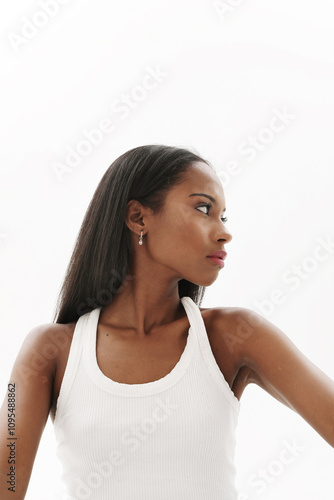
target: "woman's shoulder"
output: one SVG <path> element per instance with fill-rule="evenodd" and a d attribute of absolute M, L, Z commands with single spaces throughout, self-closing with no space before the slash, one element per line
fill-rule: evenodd
<path fill-rule="evenodd" d="M 41 352 L 49 353 L 50 358 L 55 357 L 55 353 L 71 341 L 75 328 L 76 322 L 64 324 L 56 323 L 46 323 L 40 324 L 34 327 L 29 331 L 24 340 L 24 344 L 28 349 L 33 346 Z M 50 356 L 53 351 L 54 355 Z"/>
<path fill-rule="evenodd" d="M 247 321 L 248 314 L 252 314 L 246 308 L 227 306 L 223 307 L 200 308 L 211 349 L 220 370 L 235 396 L 239 400 L 245 388 L 252 380 L 252 370 L 245 365 L 240 344 L 243 340 L 242 337 L 245 331 L 245 327 L 249 320 Z"/>
<path fill-rule="evenodd" d="M 237 326 L 241 321 L 256 322 L 256 320 L 259 315 L 254 311 L 245 307 L 239 306 L 216 306 L 218 307 L 204 308 L 199 308 L 202 315 L 207 317 L 218 325 L 225 326 L 229 323 L 229 326 Z"/>
<path fill-rule="evenodd" d="M 201 312 L 209 316 L 218 323 L 234 325 L 236 326 L 242 322 L 246 322 L 254 325 L 259 323 L 263 317 L 252 309 L 240 306 L 217 306 L 219 307 L 203 308 L 199 308 Z"/>
<path fill-rule="evenodd" d="M 263 319 L 261 315 L 248 308 L 240 306 L 220 306 L 209 308 L 200 308 L 201 313 L 208 333 L 209 339 L 214 341 L 216 346 L 223 346 L 222 350 L 232 358 L 233 357 L 236 364 L 241 365 L 243 361 L 243 355 L 242 345 L 246 339 L 251 340 L 252 334 Z"/>
<path fill-rule="evenodd" d="M 76 324 L 76 322 L 63 324 L 57 323 L 48 323 L 39 325 L 32 329 L 27 336 L 27 341 L 30 347 L 30 351 L 32 355 L 32 360 L 36 368 L 43 369 L 44 373 L 52 380 L 52 391 L 49 411 L 52 421 L 54 421 L 56 404 L 70 351 L 71 346 Z"/>
<path fill-rule="evenodd" d="M 52 379 L 55 376 L 58 365 L 63 357 L 68 354 L 71 344 L 76 323 L 61 324 L 57 323 L 45 323 L 34 326 L 27 334 L 24 339 L 19 353 L 18 358 L 24 360 L 29 359 L 29 369 L 31 373 L 40 372 L 47 373 Z"/>

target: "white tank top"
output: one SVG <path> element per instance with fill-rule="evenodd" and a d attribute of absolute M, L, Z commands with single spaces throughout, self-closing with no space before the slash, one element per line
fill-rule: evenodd
<path fill-rule="evenodd" d="M 115 382 L 103 374 L 97 363 L 96 352 L 96 335 L 101 307 L 81 316 L 76 323 L 68 359 L 58 398 L 54 426 L 57 445 L 57 456 L 63 467 L 62 479 L 67 492 L 62 500 L 237 500 L 238 496 L 235 483 L 235 432 L 241 403 L 234 395 L 218 366 L 211 349 L 204 323 L 199 307 L 189 296 L 181 299 L 190 324 L 186 346 L 178 362 L 169 374 L 153 382 L 138 384 L 128 384 Z"/>

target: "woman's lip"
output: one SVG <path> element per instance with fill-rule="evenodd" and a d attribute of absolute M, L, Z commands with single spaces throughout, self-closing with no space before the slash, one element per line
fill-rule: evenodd
<path fill-rule="evenodd" d="M 206 257 L 209 257 L 220 258 L 224 260 L 227 256 L 227 253 L 224 251 L 218 251 L 220 252 L 215 252 L 215 253 L 208 256 Z"/>
<path fill-rule="evenodd" d="M 206 257 L 214 263 L 222 267 L 224 267 L 224 260 L 218 257 Z"/>

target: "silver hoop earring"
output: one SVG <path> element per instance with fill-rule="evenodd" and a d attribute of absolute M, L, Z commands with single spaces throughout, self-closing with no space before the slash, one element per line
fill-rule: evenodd
<path fill-rule="evenodd" d="M 143 243 L 143 231 L 141 231 L 141 234 L 139 240 L 139 245 L 142 245 Z"/>

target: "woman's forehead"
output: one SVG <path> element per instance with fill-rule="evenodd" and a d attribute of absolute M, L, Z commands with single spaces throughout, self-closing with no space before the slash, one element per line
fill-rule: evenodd
<path fill-rule="evenodd" d="M 225 199 L 223 187 L 220 179 L 211 167 L 201 162 L 192 165 L 185 174 L 184 181 L 176 186 L 173 190 L 175 196 L 188 196 L 196 192 L 208 194 L 216 199 L 217 201 Z"/>

